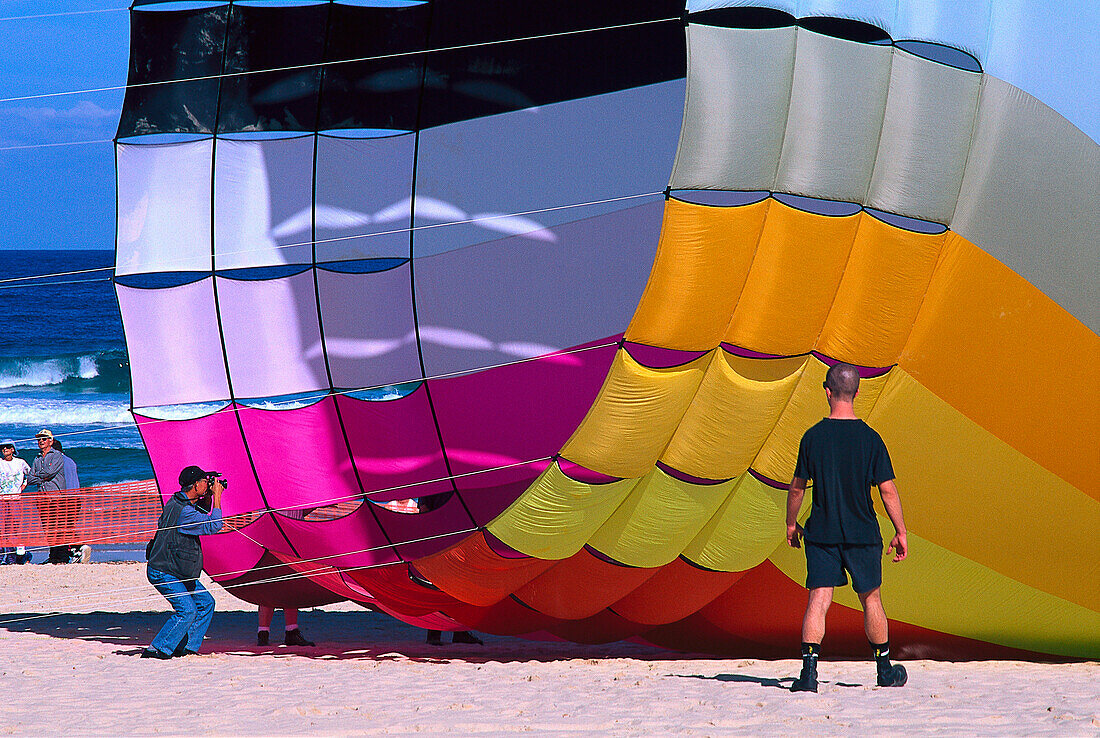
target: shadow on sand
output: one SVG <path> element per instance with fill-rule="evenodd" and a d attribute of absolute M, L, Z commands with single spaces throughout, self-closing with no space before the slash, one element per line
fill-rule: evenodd
<path fill-rule="evenodd" d="M 217 611 L 200 652 L 204 654 L 221 653 L 245 657 L 299 657 L 319 659 L 355 659 L 379 661 L 406 659 L 428 662 L 460 661 L 477 664 L 492 662 L 544 662 L 579 659 L 630 658 L 651 661 L 677 661 L 714 658 L 699 654 L 686 654 L 630 642 L 590 645 L 502 636 L 482 635 L 485 645 L 452 644 L 445 633 L 442 647 L 425 643 L 425 631 L 403 623 L 385 614 L 371 611 L 317 611 L 302 610 L 298 618 L 304 634 L 318 645 L 312 647 L 290 647 L 282 645 L 283 633 L 282 613 L 278 612 L 272 625 L 270 646 L 260 647 L 255 644 L 257 617 L 253 611 Z M 152 611 L 69 613 L 0 613 L 0 633 L 35 633 L 61 639 L 76 639 L 117 645 L 116 654 L 138 656 L 168 618 L 166 611 Z"/>
<path fill-rule="evenodd" d="M 788 690 L 795 677 L 774 678 L 762 677 L 740 674 L 728 674 L 724 673 L 712 676 L 698 675 L 674 675 L 684 678 L 715 680 L 724 682 L 755 683 L 765 687 Z M 860 684 L 840 682 L 830 682 L 826 680 L 821 680 L 821 684 L 832 684 L 839 687 L 864 687 Z"/>

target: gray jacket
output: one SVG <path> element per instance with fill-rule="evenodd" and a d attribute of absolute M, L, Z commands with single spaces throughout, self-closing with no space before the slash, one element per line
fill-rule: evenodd
<path fill-rule="evenodd" d="M 44 455 L 40 454 L 34 458 L 30 474 L 26 480 L 28 485 L 38 485 L 39 491 L 59 491 L 68 488 L 64 472 L 64 455 L 60 452 L 51 448 L 49 452 Z"/>

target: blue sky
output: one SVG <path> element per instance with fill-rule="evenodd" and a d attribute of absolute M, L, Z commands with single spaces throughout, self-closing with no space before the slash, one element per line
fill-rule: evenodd
<path fill-rule="evenodd" d="M 115 209 L 113 148 L 109 140 L 114 134 L 123 97 L 123 90 L 116 90 L 0 103 L 0 249 L 113 249 Z M 129 39 L 128 0 L 0 0 L 0 98 L 118 86 L 126 83 Z M 1017 44 L 989 56 L 987 71 L 1025 89 L 1059 111 L 1096 140 L 1100 132 L 1100 64 L 1096 64 L 1094 33 L 1100 22 L 1100 1 L 1071 0 L 1053 5 L 1031 0 L 997 0 L 1001 15 L 1018 22 Z M 844 0 L 850 10 L 862 3 L 881 4 L 885 0 Z M 828 6 L 832 0 L 811 0 L 810 5 Z M 91 140 L 99 144 L 58 145 Z M 780 0 L 760 0 L 760 4 L 770 5 Z M 76 11 L 82 14 L 42 17 Z"/>
<path fill-rule="evenodd" d="M 124 94 L 121 90 L 0 103 L 0 245 L 0 249 L 112 249 L 114 238 L 114 175 L 112 138 Z M 0 0 L 0 94 L 2 98 L 121 85 L 126 83 L 130 21 L 125 0 L 67 0 L 63 2 Z M 109 11 L 69 16 L 8 19 L 12 17 L 87 10 Z M 108 142 L 40 148 L 10 148 L 90 140 Z"/>

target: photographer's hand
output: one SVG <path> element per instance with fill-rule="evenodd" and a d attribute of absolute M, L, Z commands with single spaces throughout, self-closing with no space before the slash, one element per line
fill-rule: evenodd
<path fill-rule="evenodd" d="M 221 497 L 224 490 L 225 489 L 220 479 L 216 479 L 212 487 L 213 491 L 213 499 L 212 506 L 215 508 L 221 508 Z"/>

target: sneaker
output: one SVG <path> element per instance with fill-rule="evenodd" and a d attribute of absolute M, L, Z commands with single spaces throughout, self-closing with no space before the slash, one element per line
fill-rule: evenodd
<path fill-rule="evenodd" d="M 164 653 L 152 647 L 147 647 L 141 652 L 140 657 L 143 658 L 151 658 L 164 660 L 171 659 L 172 655 Z"/>
<path fill-rule="evenodd" d="M 78 547 L 76 554 L 77 563 L 86 564 L 90 562 L 92 550 L 90 545 L 85 544 Z"/>
<path fill-rule="evenodd" d="M 464 644 L 483 645 L 483 641 L 469 631 L 457 631 L 453 634 L 452 641 L 453 643 Z"/>
<path fill-rule="evenodd" d="M 284 639 L 284 645 L 293 646 L 315 646 L 315 643 L 308 640 L 302 635 L 300 629 L 294 629 L 285 632 Z"/>
<path fill-rule="evenodd" d="M 816 671 L 813 670 L 803 669 L 799 677 L 791 684 L 790 691 L 795 692 L 811 692 L 816 693 L 818 690 L 818 683 Z"/>
<path fill-rule="evenodd" d="M 269 631 L 257 631 L 257 646 L 269 646 Z"/>
<path fill-rule="evenodd" d="M 440 646 L 444 644 L 441 637 L 441 631 L 433 630 L 427 630 L 426 643 L 435 646 Z"/>
<path fill-rule="evenodd" d="M 26 564 L 32 563 L 33 559 L 33 554 L 29 551 L 24 554 L 16 556 L 16 563 L 21 565 Z"/>
<path fill-rule="evenodd" d="M 877 686 L 884 687 L 899 687 L 904 686 L 907 682 L 907 673 L 903 665 L 898 664 L 894 664 L 887 670 L 878 672 Z"/>

